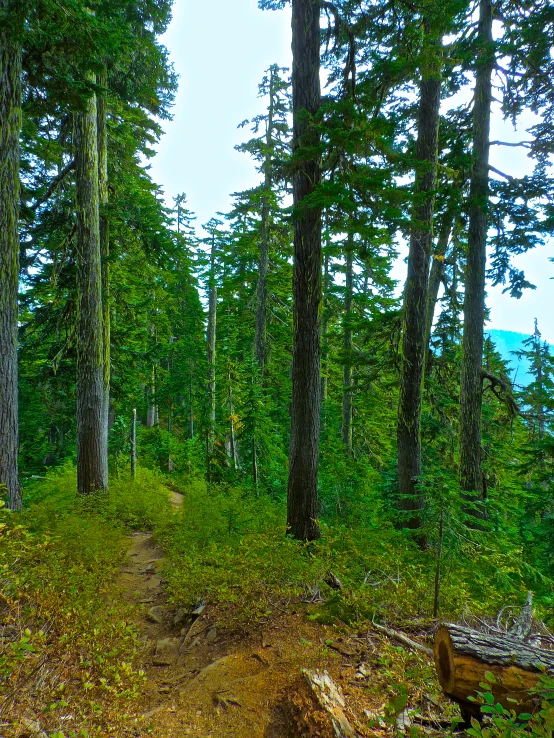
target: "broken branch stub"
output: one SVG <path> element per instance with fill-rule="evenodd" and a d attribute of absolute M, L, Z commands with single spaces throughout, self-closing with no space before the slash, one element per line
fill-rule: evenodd
<path fill-rule="evenodd" d="M 348 710 L 343 693 L 326 671 L 322 671 L 303 669 L 302 673 L 304 678 L 303 683 L 290 697 L 288 707 L 288 714 L 293 735 L 298 738 L 361 738 L 347 715 Z"/>

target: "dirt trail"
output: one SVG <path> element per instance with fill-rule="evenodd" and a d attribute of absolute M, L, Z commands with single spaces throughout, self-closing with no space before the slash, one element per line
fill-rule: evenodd
<path fill-rule="evenodd" d="M 343 640 L 332 627 L 307 622 L 302 612 L 279 613 L 262 631 L 258 628 L 245 634 L 219 632 L 208 611 L 201 604 L 193 614 L 168 605 L 161 569 L 163 555 L 148 533 L 138 533 L 130 537 L 129 562 L 120 572 L 118 583 L 123 595 L 132 603 L 140 605 L 138 626 L 144 640 L 146 659 L 143 667 L 148 677 L 144 699 L 136 708 L 135 736 L 154 735 L 158 738 L 190 736 L 197 738 L 285 738 L 289 735 L 285 709 L 289 694 L 298 684 L 302 667 L 325 667 L 336 678 L 347 684 L 355 675 L 357 662 L 350 655 L 326 648 L 330 636 Z M 176 509 L 182 504 L 182 497 L 174 492 L 171 500 Z"/>

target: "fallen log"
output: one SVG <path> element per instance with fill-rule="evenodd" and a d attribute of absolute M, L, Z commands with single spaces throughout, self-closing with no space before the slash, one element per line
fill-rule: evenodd
<path fill-rule="evenodd" d="M 485 690 L 479 685 L 487 681 L 486 674 L 493 673 L 495 681 L 490 683 L 490 688 L 497 702 L 507 709 L 519 712 L 535 712 L 541 701 L 529 693 L 537 686 L 542 672 L 554 673 L 554 653 L 533 647 L 520 639 L 509 635 L 491 635 L 453 624 L 445 624 L 438 629 L 434 645 L 434 659 L 439 681 L 445 693 L 461 705 L 463 715 L 479 712 L 470 698 Z"/>

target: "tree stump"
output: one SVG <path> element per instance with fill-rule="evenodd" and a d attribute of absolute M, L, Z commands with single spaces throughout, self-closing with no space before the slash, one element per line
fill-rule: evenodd
<path fill-rule="evenodd" d="M 520 712 L 534 712 L 540 705 L 540 699 L 530 694 L 531 690 L 538 685 L 541 673 L 554 673 L 554 653 L 533 647 L 520 639 L 507 635 L 490 635 L 457 625 L 449 624 L 440 627 L 435 637 L 434 658 L 439 681 L 445 693 L 460 704 L 468 712 L 475 712 L 475 704 L 468 699 L 484 689 L 479 684 L 486 681 L 487 672 L 494 674 L 495 680 L 490 687 L 496 701 L 509 710 Z"/>
<path fill-rule="evenodd" d="M 289 697 L 286 711 L 288 719 L 290 734 L 298 738 L 359 738 L 359 734 L 352 725 L 347 715 L 347 708 L 342 690 L 333 681 L 327 672 L 303 669 L 303 682 Z"/>

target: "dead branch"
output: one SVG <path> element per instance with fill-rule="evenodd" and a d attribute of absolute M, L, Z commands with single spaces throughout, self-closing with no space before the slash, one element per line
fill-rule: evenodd
<path fill-rule="evenodd" d="M 75 167 L 75 160 L 71 160 L 61 172 L 53 179 L 45 193 L 33 203 L 30 209 L 34 212 L 52 196 L 61 182 Z"/>
<path fill-rule="evenodd" d="M 372 622 L 373 627 L 378 631 L 382 632 L 390 638 L 398 641 L 411 648 L 419 651 L 432 658 L 433 656 L 433 650 L 413 640 L 406 635 L 400 632 Z"/>

